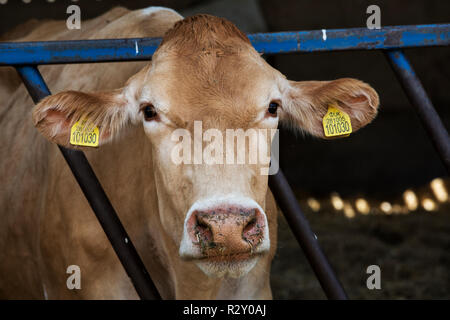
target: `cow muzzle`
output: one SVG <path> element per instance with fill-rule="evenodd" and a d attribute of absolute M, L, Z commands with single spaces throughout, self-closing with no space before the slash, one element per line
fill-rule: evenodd
<path fill-rule="evenodd" d="M 245 199 L 211 200 L 198 202 L 193 205 L 187 214 L 184 225 L 183 237 L 180 247 L 180 255 L 183 259 L 194 260 L 201 269 L 210 276 L 222 276 L 226 274 L 237 277 L 247 273 L 256 264 L 258 257 L 267 252 L 270 247 L 269 233 L 266 215 L 260 206 L 254 200 L 243 198 Z"/>

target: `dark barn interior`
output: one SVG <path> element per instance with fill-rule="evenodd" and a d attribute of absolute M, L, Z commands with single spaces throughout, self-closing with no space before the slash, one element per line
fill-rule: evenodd
<path fill-rule="evenodd" d="M 450 206 L 448 198 L 438 198 L 450 183 L 447 178 L 447 172 L 420 121 L 381 51 L 350 51 L 341 52 L 302 54 L 284 54 L 266 57 L 268 62 L 292 80 L 328 80 L 345 77 L 360 79 L 372 85 L 379 92 L 381 102 L 378 116 L 368 127 L 344 139 L 322 140 L 294 133 L 282 128 L 280 136 L 280 157 L 281 167 L 298 196 L 300 203 L 330 262 L 351 299 L 450 299 Z M 419 0 L 302 1 L 290 0 L 176 0 L 96 1 L 80 0 L 76 2 L 57 0 L 53 2 L 34 0 L 29 3 L 9 0 L 0 3 L 0 35 L 6 32 L 20 32 L 20 25 L 31 19 L 49 19 L 66 20 L 66 7 L 72 3 L 81 7 L 82 20 L 94 17 L 117 5 L 133 9 L 154 5 L 171 7 L 186 16 L 198 13 L 207 13 L 227 18 L 247 33 L 365 27 L 368 16 L 366 9 L 371 3 L 381 7 L 381 26 L 450 23 L 450 2 L 438 0 L 423 1 Z M 280 212 L 278 251 L 272 267 L 272 291 L 275 299 L 325 299 L 324 294 L 300 248 Z M 450 63 L 450 47 L 435 47 L 404 50 L 409 58 L 447 129 L 450 128 Z M 370 290 L 366 288 L 367 266 L 380 265 L 382 275 L 381 290 Z M 407 190 L 412 191 L 418 200 L 417 208 L 409 209 L 405 194 Z M 357 205 L 362 198 L 367 205 Z"/>

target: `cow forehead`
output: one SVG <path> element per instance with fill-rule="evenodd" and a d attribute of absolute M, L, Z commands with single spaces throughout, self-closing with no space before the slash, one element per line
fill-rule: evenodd
<path fill-rule="evenodd" d="M 277 88 L 277 74 L 260 57 L 245 53 L 223 56 L 216 55 L 211 49 L 200 54 L 180 57 L 167 55 L 162 58 L 155 58 L 145 91 L 151 91 L 151 95 L 157 104 L 171 116 L 176 116 L 186 121 L 210 118 L 219 118 L 230 125 L 236 126 L 251 123 L 258 115 L 261 110 L 270 100 Z"/>
<path fill-rule="evenodd" d="M 268 65 L 255 50 L 246 36 L 230 22 L 224 19 L 206 15 L 197 15 L 185 19 L 176 23 L 173 28 L 166 33 L 160 46 L 154 55 L 150 75 L 143 91 L 147 93 L 157 108 L 167 113 L 168 117 L 177 118 L 183 122 L 191 123 L 195 120 L 217 119 L 228 126 L 241 127 L 255 120 L 265 104 L 269 103 L 280 74 Z"/>

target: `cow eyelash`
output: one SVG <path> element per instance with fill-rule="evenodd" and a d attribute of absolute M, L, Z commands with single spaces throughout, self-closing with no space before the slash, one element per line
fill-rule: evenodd
<path fill-rule="evenodd" d="M 145 121 L 149 121 L 153 120 L 157 117 L 157 113 L 155 107 L 151 104 L 145 104 L 141 106 L 141 111 L 143 112 Z"/>

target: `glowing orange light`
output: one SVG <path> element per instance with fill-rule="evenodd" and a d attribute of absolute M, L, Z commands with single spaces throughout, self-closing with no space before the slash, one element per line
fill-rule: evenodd
<path fill-rule="evenodd" d="M 391 214 L 392 212 L 392 205 L 388 202 L 385 201 L 380 204 L 380 208 L 382 212 L 383 211 L 386 214 Z"/>
<path fill-rule="evenodd" d="M 370 210 L 370 206 L 368 202 L 366 200 L 362 198 L 358 198 L 355 202 L 356 209 L 362 214 L 366 215 L 369 214 Z"/>
<path fill-rule="evenodd" d="M 423 208 L 427 211 L 435 211 L 437 208 L 436 202 L 429 198 L 424 198 L 421 203 Z"/>
<path fill-rule="evenodd" d="M 418 199 L 414 191 L 410 190 L 406 190 L 403 195 L 403 198 L 407 208 L 411 211 L 413 211 L 417 209 L 418 207 Z"/>
<path fill-rule="evenodd" d="M 334 192 L 331 195 L 331 201 L 333 206 L 335 210 L 342 210 L 344 206 L 344 202 L 343 201 L 339 195 L 338 193 Z"/>
<path fill-rule="evenodd" d="M 352 206 L 349 202 L 345 202 L 344 205 L 344 213 L 347 218 L 351 218 L 350 219 L 355 217 L 355 212 Z"/>
<path fill-rule="evenodd" d="M 432 190 L 434 195 L 439 202 L 446 202 L 449 198 L 448 193 L 445 186 L 444 182 L 441 178 L 437 178 L 433 180 L 432 180 L 430 184 L 430 186 Z"/>
<path fill-rule="evenodd" d="M 311 197 L 307 199 L 307 203 L 310 208 L 315 212 L 319 211 L 321 206 L 319 202 L 314 198 Z"/>

